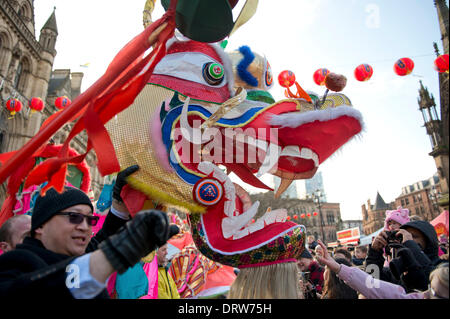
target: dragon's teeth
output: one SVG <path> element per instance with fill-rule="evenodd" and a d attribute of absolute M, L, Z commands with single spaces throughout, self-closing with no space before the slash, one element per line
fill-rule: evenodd
<path fill-rule="evenodd" d="M 260 230 L 264 228 L 264 220 L 260 218 L 249 226 L 248 227 L 249 232 L 252 233 L 256 231 Z"/>
<path fill-rule="evenodd" d="M 249 235 L 249 231 L 248 228 L 246 228 L 244 229 L 239 231 L 235 234 L 233 236 L 233 240 L 236 240 L 244 237 L 248 235 Z"/>
<path fill-rule="evenodd" d="M 238 216 L 227 217 L 222 220 L 222 229 L 224 237 L 228 238 L 237 234 L 241 229 L 245 227 L 248 223 L 256 214 L 258 210 L 260 203 L 259 201 L 256 201 L 249 209 Z"/>
<path fill-rule="evenodd" d="M 301 154 L 300 151 L 299 147 L 294 145 L 292 145 L 284 147 L 282 151 L 280 156 L 285 156 L 300 157 Z"/>
<path fill-rule="evenodd" d="M 263 163 L 260 168 L 256 176 L 259 177 L 272 170 L 272 169 L 277 163 L 281 153 L 281 147 L 275 144 L 270 143 L 268 150 L 264 159 Z"/>

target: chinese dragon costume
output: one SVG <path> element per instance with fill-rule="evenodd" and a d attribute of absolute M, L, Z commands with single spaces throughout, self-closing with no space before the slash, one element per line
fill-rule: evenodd
<path fill-rule="evenodd" d="M 89 137 L 87 151 L 94 149 L 97 155 L 99 171 L 105 176 L 135 164 L 141 168 L 127 180 L 129 187 L 125 188 L 123 197 L 132 215 L 144 208 L 159 207 L 176 207 L 187 212 L 195 246 L 202 255 L 213 261 L 236 268 L 256 267 L 295 261 L 305 247 L 305 227 L 287 219 L 286 209 L 269 210 L 251 223 L 252 218 L 258 213 L 259 202 L 252 203 L 244 187 L 232 181 L 229 174 L 234 173 L 245 183 L 261 189 L 273 190 L 259 179 L 266 173 L 280 177 L 282 181 L 276 195 L 283 192 L 293 180 L 311 178 L 321 164 L 350 140 L 362 132 L 363 122 L 361 113 L 353 107 L 348 97 L 343 94 L 333 93 L 323 98 L 311 93 L 309 98 L 292 98 L 276 101 L 268 91 L 273 84 L 271 69 L 266 59 L 245 46 L 227 54 L 220 45 L 223 35 L 216 38 L 196 36 L 195 19 L 191 20 L 179 13 L 186 1 L 172 0 L 164 16 L 151 24 L 120 51 L 101 78 L 58 115 L 48 120 L 37 135 L 0 169 L 0 180 L 4 181 L 23 158 L 32 154 L 62 125 L 69 121 L 76 121 L 71 133 L 58 155 L 45 161 L 31 171 L 25 181 L 25 186 L 48 181 L 47 187 L 62 190 L 67 165 L 81 162 L 86 154 L 71 157 L 67 147 L 71 139 L 84 129 Z M 240 15 L 245 22 L 256 9 L 256 1 L 247 1 Z M 237 1 L 214 1 L 231 9 Z M 238 21 L 233 24 L 235 28 L 244 22 Z"/>

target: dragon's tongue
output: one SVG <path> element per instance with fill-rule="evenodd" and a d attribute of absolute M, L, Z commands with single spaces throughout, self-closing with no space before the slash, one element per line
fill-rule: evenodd
<path fill-rule="evenodd" d="M 261 181 L 255 176 L 246 168 L 242 165 L 240 165 L 232 163 L 222 163 L 229 171 L 233 172 L 244 182 L 252 186 L 273 191 L 273 189 L 268 186 Z"/>

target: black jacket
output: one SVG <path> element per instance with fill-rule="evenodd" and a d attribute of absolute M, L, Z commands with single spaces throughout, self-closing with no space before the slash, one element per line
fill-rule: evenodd
<path fill-rule="evenodd" d="M 46 249 L 40 241 L 34 238 L 26 237 L 23 243 L 17 246 L 15 250 L 6 253 L 0 256 L 0 298 L 14 298 L 21 297 L 40 298 L 72 299 L 73 297 L 66 285 L 66 267 L 77 257 L 71 257 L 66 255 L 58 254 Z M 86 253 L 96 250 L 101 241 L 118 231 L 126 222 L 112 214 L 108 213 L 103 226 L 96 236 L 92 238 L 86 249 Z M 96 298 L 109 298 L 106 289 Z"/>
<path fill-rule="evenodd" d="M 431 263 L 433 268 L 441 262 L 438 253 L 438 249 L 439 245 L 438 241 L 437 234 L 434 227 L 429 222 L 423 221 L 412 221 L 402 225 L 400 228 L 403 229 L 410 227 L 419 230 L 424 236 L 426 240 L 426 247 L 423 247 L 423 253 L 427 256 Z M 420 260 L 421 256 L 416 256 L 415 254 L 416 259 Z M 405 242 L 405 246 L 409 247 L 406 244 L 409 242 Z"/>

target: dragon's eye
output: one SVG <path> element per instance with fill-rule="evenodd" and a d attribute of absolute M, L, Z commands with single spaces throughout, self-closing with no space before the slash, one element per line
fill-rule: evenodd
<path fill-rule="evenodd" d="M 224 69 L 222 65 L 218 63 L 212 62 L 208 62 L 203 65 L 203 77 L 208 84 L 213 85 L 218 85 L 223 81 L 224 75 Z"/>

